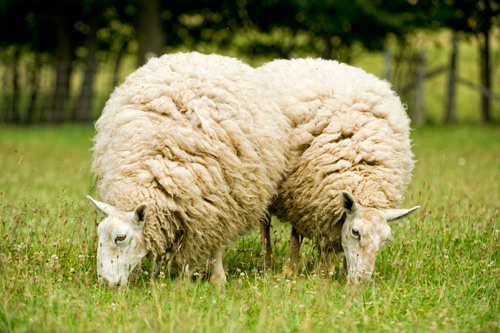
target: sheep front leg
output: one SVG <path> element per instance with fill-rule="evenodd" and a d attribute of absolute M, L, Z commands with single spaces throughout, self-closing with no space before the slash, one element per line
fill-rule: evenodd
<path fill-rule="evenodd" d="M 324 269 L 330 276 L 334 275 L 336 270 L 335 267 L 334 253 L 332 249 L 326 249 L 322 247 L 319 247 L 318 252 L 319 252 L 320 264 L 323 270 Z"/>
<path fill-rule="evenodd" d="M 296 273 L 297 268 L 299 259 L 299 252 L 303 238 L 296 230 L 295 228 L 292 228 L 291 236 L 289 242 L 289 258 L 287 266 L 285 270 L 286 276 L 291 276 Z"/>
<path fill-rule="evenodd" d="M 224 270 L 222 258 L 223 254 L 223 250 L 219 248 L 213 253 L 209 264 L 210 272 L 210 276 L 209 283 L 214 284 L 222 284 L 226 282 L 226 275 Z"/>
<path fill-rule="evenodd" d="M 267 213 L 263 219 L 260 224 L 261 240 L 261 245 L 262 251 L 264 255 L 264 264 L 266 269 L 271 267 L 272 263 L 272 259 L 273 255 L 272 250 L 270 230 L 271 224 L 271 218 L 269 213 Z"/>

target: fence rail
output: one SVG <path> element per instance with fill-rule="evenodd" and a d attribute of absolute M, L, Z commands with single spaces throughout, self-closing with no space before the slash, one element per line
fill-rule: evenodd
<path fill-rule="evenodd" d="M 385 51 L 384 70 L 384 78 L 390 82 L 395 90 L 407 104 L 409 115 L 417 127 L 425 124 L 427 120 L 424 104 L 425 99 L 424 88 L 425 81 L 440 75 L 448 75 L 448 89 L 446 98 L 445 123 L 453 123 L 456 119 L 456 85 L 461 84 L 476 91 L 483 96 L 491 100 L 500 102 L 500 95 L 483 86 L 463 77 L 458 76 L 458 37 L 455 35 L 452 40 L 450 63 L 437 66 L 430 69 L 426 68 L 427 61 L 425 52 L 414 52 L 410 54 L 396 54 L 388 50 Z"/>

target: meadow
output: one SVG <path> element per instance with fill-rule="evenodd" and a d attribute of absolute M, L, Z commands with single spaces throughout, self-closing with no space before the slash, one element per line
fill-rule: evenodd
<path fill-rule="evenodd" d="M 74 126 L 27 128 L 0 127 L 0 332 L 51 331 L 62 332 L 111 330 L 121 332 L 145 330 L 191 332 L 195 331 L 256 332 L 381 331 L 500 331 L 500 129 L 496 127 L 462 126 L 454 127 L 427 127 L 412 131 L 413 149 L 417 163 L 403 206 L 421 205 L 421 209 L 410 218 L 392 224 L 392 240 L 379 252 L 373 283 L 356 286 L 348 285 L 340 267 L 332 276 L 315 263 L 316 254 L 308 243 L 303 248 L 299 275 L 288 280 L 282 272 L 287 253 L 289 226 L 273 219 L 275 265 L 267 269 L 262 265 L 258 232 L 253 232 L 232 245 L 224 256 L 229 281 L 222 288 L 191 278 L 176 279 L 164 274 L 152 279 L 146 267 L 143 277 L 132 285 L 115 290 L 97 284 L 95 251 L 96 247 L 96 227 L 101 218 L 84 196 L 96 195 L 90 165 L 93 130 L 91 126 Z"/>

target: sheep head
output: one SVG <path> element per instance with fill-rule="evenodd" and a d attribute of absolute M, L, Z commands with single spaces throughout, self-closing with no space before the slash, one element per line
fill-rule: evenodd
<path fill-rule="evenodd" d="M 145 241 L 143 231 L 146 216 L 148 212 L 148 206 L 144 203 L 139 205 L 131 212 L 124 212 L 113 206 L 106 203 L 95 200 L 89 196 L 87 196 L 96 208 L 103 213 L 106 217 L 98 226 L 98 233 L 99 243 L 97 251 L 97 272 L 101 281 L 107 281 L 110 286 L 123 285 L 127 283 L 130 274 L 148 252 Z"/>
<path fill-rule="evenodd" d="M 387 240 L 391 234 L 391 229 L 387 222 L 396 220 L 407 217 L 416 211 L 420 207 L 418 206 L 408 209 L 379 209 L 364 207 L 355 202 L 354 198 L 348 192 L 342 191 L 340 197 L 341 203 L 346 216 L 342 229 L 342 245 L 347 263 L 348 281 L 353 283 L 369 281 L 373 272 L 377 255 L 380 248 Z"/>

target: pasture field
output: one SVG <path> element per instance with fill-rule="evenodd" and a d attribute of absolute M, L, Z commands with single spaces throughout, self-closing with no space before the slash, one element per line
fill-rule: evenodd
<path fill-rule="evenodd" d="M 284 278 L 282 268 L 286 258 L 289 227 L 273 220 L 275 266 L 266 270 L 261 263 L 259 235 L 256 231 L 235 243 L 224 256 L 229 282 L 221 287 L 188 278 L 178 279 L 162 275 L 154 280 L 147 274 L 130 286 L 118 290 L 96 285 L 96 224 L 101 218 L 85 198 L 87 194 L 96 195 L 90 171 L 92 127 L 59 127 L 21 128 L 0 127 L 0 332 L 49 331 L 61 332 L 100 331 L 135 332 L 144 330 L 190 332 L 278 332 L 385 331 L 500 331 L 500 128 L 472 126 L 423 128 L 412 131 L 416 164 L 413 181 L 409 187 L 404 206 L 421 205 L 421 209 L 410 218 L 392 224 L 392 241 L 385 245 L 379 254 L 373 283 L 357 286 L 348 285 L 340 269 L 331 277 L 314 261 L 315 253 L 307 243 L 302 250 L 301 275 L 291 279 Z"/>

